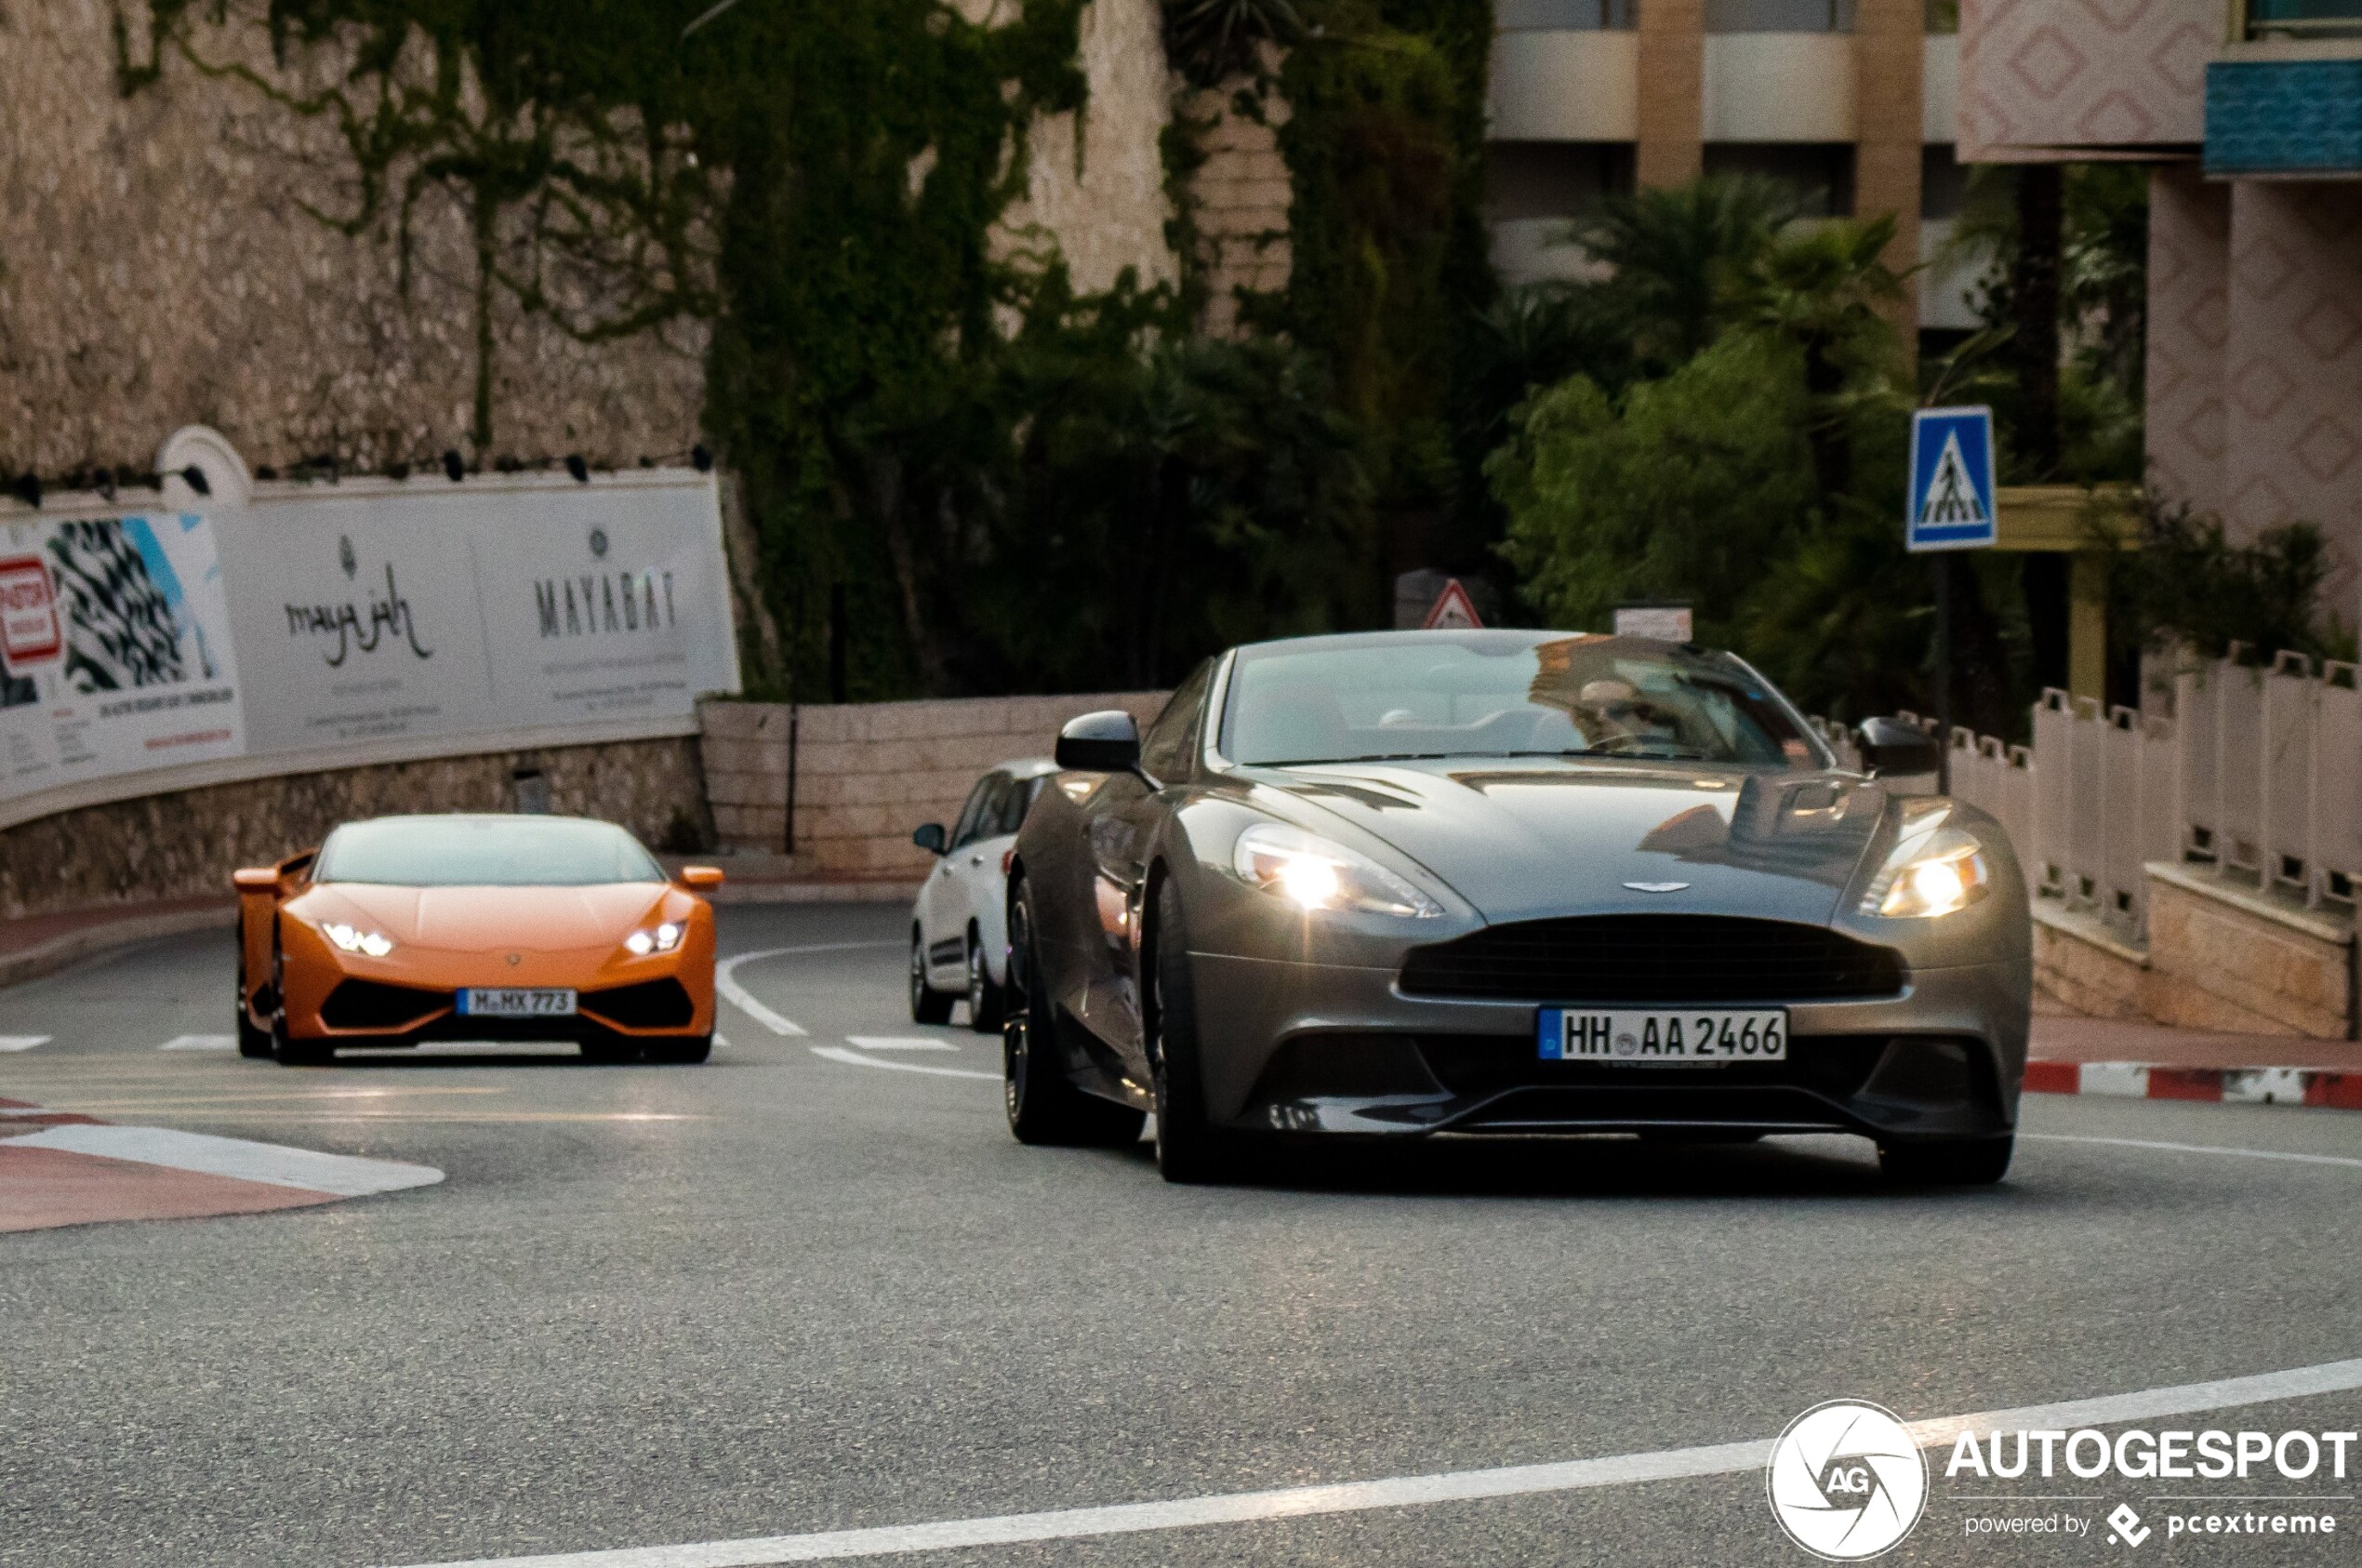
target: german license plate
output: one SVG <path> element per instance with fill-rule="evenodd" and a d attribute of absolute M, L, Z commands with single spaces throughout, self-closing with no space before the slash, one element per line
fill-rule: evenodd
<path fill-rule="evenodd" d="M 1593 1061 L 1626 1064 L 1785 1060 L 1787 1053 L 1787 1015 L 1784 1009 L 1717 1010 L 1542 1008 L 1538 1019 L 1539 1054 L 1543 1060 Z"/>
<path fill-rule="evenodd" d="M 577 992 L 571 989 L 545 988 L 479 988 L 461 990 L 458 994 L 457 1014 L 467 1017 L 516 1018 L 574 1016 L 577 1011 Z"/>

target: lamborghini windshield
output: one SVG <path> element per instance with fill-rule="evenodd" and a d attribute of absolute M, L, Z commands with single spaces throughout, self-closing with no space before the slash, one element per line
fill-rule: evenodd
<path fill-rule="evenodd" d="M 588 819 L 523 816 L 450 816 L 384 818 L 346 824 L 331 832 L 312 869 L 313 881 L 416 886 L 561 886 L 663 882 L 662 870 L 630 833 L 612 824 Z"/>
<path fill-rule="evenodd" d="M 1220 750 L 1234 762 L 1250 764 L 1461 757 L 1592 756 L 1820 768 L 1833 760 L 1793 708 L 1742 661 L 1726 655 L 1653 640 L 1593 634 L 1472 631 L 1449 637 L 1351 636 L 1242 647 L 1233 667 L 1225 709 Z"/>

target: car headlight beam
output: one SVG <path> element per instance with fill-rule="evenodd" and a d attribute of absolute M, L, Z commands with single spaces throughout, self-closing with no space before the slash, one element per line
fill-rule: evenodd
<path fill-rule="evenodd" d="M 1247 884 L 1284 899 L 1304 910 L 1352 910 L 1416 918 L 1440 916 L 1442 906 L 1401 876 L 1332 841 L 1278 823 L 1259 823 L 1245 830 L 1235 844 L 1232 870 Z"/>
<path fill-rule="evenodd" d="M 684 927 L 678 923 L 664 922 L 649 929 L 635 931 L 626 937 L 623 946 L 634 956 L 646 956 L 653 952 L 668 952 L 678 947 L 684 934 Z"/>
<path fill-rule="evenodd" d="M 1983 899 L 1991 890 L 1994 870 L 1981 843 L 1973 835 L 1937 817 L 1917 831 L 1907 828 L 1866 891 L 1862 912 L 1891 918 L 1936 918 L 1955 912 Z"/>
<path fill-rule="evenodd" d="M 374 958 L 382 958 L 391 953 L 395 945 L 390 938 L 376 931 L 365 931 L 343 922 L 330 922 L 323 924 L 319 929 L 334 947 L 344 952 L 356 953 Z"/>

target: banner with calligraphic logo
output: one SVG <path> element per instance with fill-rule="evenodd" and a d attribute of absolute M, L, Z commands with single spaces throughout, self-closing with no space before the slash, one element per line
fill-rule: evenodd
<path fill-rule="evenodd" d="M 276 773 L 481 751 L 695 734 L 697 698 L 739 686 L 716 492 L 709 475 L 656 470 L 600 477 L 589 485 L 538 475 L 272 486 L 243 507 L 196 514 L 11 518 L 0 525 L 0 825 L 100 800 Z"/>

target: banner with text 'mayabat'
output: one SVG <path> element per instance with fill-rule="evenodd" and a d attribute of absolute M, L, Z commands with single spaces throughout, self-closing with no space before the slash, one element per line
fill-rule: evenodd
<path fill-rule="evenodd" d="M 14 512 L 0 520 L 0 826 L 96 802 L 272 774 L 509 749 L 693 734 L 697 698 L 739 687 L 715 487 L 707 475 L 660 472 L 557 485 L 534 477 L 447 486 L 375 482 L 295 487 L 228 512 Z"/>

